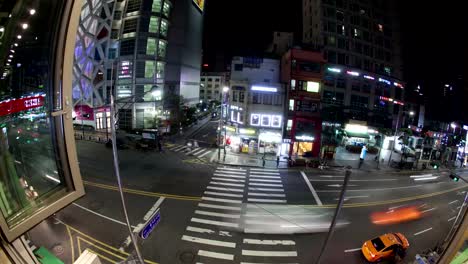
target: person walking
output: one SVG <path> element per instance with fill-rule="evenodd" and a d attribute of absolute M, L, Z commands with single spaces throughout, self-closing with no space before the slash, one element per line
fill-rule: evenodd
<path fill-rule="evenodd" d="M 361 150 L 360 157 L 360 159 L 358 168 L 360 169 L 365 159 L 367 152 L 367 148 L 365 144 L 364 144 Z"/>
<path fill-rule="evenodd" d="M 265 167 L 265 156 L 263 156 L 262 159 L 262 166 Z"/>
<path fill-rule="evenodd" d="M 278 168 L 279 167 L 280 157 L 281 156 L 277 156 L 276 163 L 276 167 Z"/>

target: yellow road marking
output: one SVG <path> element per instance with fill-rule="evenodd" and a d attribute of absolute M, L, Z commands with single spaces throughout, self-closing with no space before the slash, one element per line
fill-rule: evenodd
<path fill-rule="evenodd" d="M 124 251 L 122 251 L 116 248 L 98 240 L 88 235 L 69 225 L 64 223 L 65 222 L 60 221 L 60 222 L 71 230 L 72 230 L 82 236 L 83 237 L 77 236 L 76 236 L 78 243 L 78 247 L 80 254 L 82 253 L 80 240 L 82 240 L 91 245 L 103 251 L 123 260 L 127 258 L 126 257 L 120 256 L 114 253 L 95 244 L 96 243 L 102 245 L 102 246 L 112 250 L 128 257 L 130 254 Z M 159 263 L 153 261 L 147 260 L 145 258 L 145 262 L 149 264 L 157 264 Z"/>
<path fill-rule="evenodd" d="M 110 262 L 111 263 L 116 263 L 116 261 L 112 260 L 109 258 L 108 258 L 105 256 L 94 251 L 90 249 L 88 249 L 88 251 L 95 254 L 101 258 L 106 260 Z"/>
<path fill-rule="evenodd" d="M 70 240 L 70 244 L 72 257 L 72 263 L 76 262 L 75 261 L 74 247 L 73 238 L 69 227 L 67 226 L 66 225 L 67 232 L 69 236 Z"/>
<path fill-rule="evenodd" d="M 170 199 L 182 200 L 191 201 L 201 201 L 201 197 L 190 196 L 186 196 L 167 194 L 162 193 L 150 192 L 138 190 L 126 188 L 122 188 L 124 192 L 134 194 L 138 194 L 143 196 L 156 197 L 164 197 Z M 84 184 L 87 185 L 110 190 L 118 191 L 118 187 L 111 185 L 102 184 L 86 181 L 84 181 Z"/>

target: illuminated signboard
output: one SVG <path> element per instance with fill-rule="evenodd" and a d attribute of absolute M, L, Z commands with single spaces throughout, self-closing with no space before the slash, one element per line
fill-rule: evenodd
<path fill-rule="evenodd" d="M 256 133 L 257 132 L 253 129 L 248 129 L 240 128 L 239 131 L 240 134 L 252 135 Z"/>
<path fill-rule="evenodd" d="M 44 104 L 44 96 L 30 96 L 30 97 L 15 99 L 11 99 L 3 101 L 0 102 L 0 116 L 4 116 L 10 114 L 16 113 L 27 110 L 43 106 Z"/>
<path fill-rule="evenodd" d="M 257 91 L 272 92 L 277 92 L 277 88 L 273 87 L 257 86 L 252 86 L 251 90 L 253 91 Z"/>
<path fill-rule="evenodd" d="M 269 127 L 280 128 L 281 126 L 282 116 L 280 115 L 257 114 L 251 114 L 250 123 L 250 125 L 255 126 Z"/>
<path fill-rule="evenodd" d="M 315 138 L 311 136 L 303 135 L 299 136 L 295 136 L 296 141 L 314 141 Z"/>
<path fill-rule="evenodd" d="M 204 6 L 205 0 L 193 0 L 193 3 L 197 6 L 199 10 L 203 12 L 204 10 Z"/>

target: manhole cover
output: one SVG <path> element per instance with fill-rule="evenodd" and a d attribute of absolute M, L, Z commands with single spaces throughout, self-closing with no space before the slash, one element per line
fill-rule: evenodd
<path fill-rule="evenodd" d="M 183 263 L 194 263 L 196 255 L 192 252 L 188 251 L 184 251 L 186 252 L 182 252 L 179 256 L 179 260 Z"/>
<path fill-rule="evenodd" d="M 52 249 L 53 253 L 58 256 L 58 255 L 62 255 L 64 251 L 64 247 L 59 244 L 57 245 L 55 245 Z"/>

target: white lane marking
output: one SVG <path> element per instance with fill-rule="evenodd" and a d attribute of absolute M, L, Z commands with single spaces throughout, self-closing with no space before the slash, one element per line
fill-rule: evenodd
<path fill-rule="evenodd" d="M 274 180 L 262 179 L 250 178 L 251 183 L 252 181 L 259 182 L 265 182 L 276 183 L 280 183 L 283 181 L 279 180 Z"/>
<path fill-rule="evenodd" d="M 240 217 L 240 215 L 238 214 L 231 214 L 217 213 L 205 211 L 200 210 L 196 210 L 195 213 L 196 214 L 211 216 L 217 217 L 221 217 L 230 218 L 239 219 Z"/>
<path fill-rule="evenodd" d="M 198 151 L 192 153 L 192 155 L 196 155 L 195 156 L 205 151 L 205 149 L 198 149 Z"/>
<path fill-rule="evenodd" d="M 217 221 L 210 220 L 197 218 L 191 218 L 191 221 L 194 222 L 206 224 L 211 225 L 221 226 L 230 227 L 236 227 L 236 229 L 239 225 L 236 223 L 227 222 Z"/>
<path fill-rule="evenodd" d="M 204 195 L 201 199 L 203 200 L 210 201 L 220 202 L 229 203 L 241 204 L 243 202 L 240 200 L 222 199 L 218 198 L 206 197 Z"/>
<path fill-rule="evenodd" d="M 398 208 L 407 206 L 407 204 L 402 204 L 404 205 L 392 206 L 394 207 L 389 207 L 389 210 L 393 210 Z"/>
<path fill-rule="evenodd" d="M 431 230 L 434 229 L 432 227 L 421 231 L 414 234 L 412 235 L 416 236 Z"/>
<path fill-rule="evenodd" d="M 217 185 L 230 186 L 239 187 L 243 187 L 246 185 L 242 184 L 236 184 L 228 183 L 220 182 L 216 182 L 212 181 L 211 183 L 210 181 L 210 184 Z"/>
<path fill-rule="evenodd" d="M 452 204 L 460 201 L 456 200 L 455 200 L 450 202 L 447 204 Z"/>
<path fill-rule="evenodd" d="M 245 179 L 245 176 L 231 175 L 222 174 L 214 173 L 214 176 L 222 177 L 231 178 Z"/>
<path fill-rule="evenodd" d="M 217 209 L 230 210 L 237 211 L 241 211 L 241 207 L 230 206 L 218 205 L 203 203 L 199 203 L 198 206 L 201 207 Z"/>
<path fill-rule="evenodd" d="M 200 148 L 194 148 L 194 149 L 186 153 L 188 155 L 198 151 L 202 149 Z"/>
<path fill-rule="evenodd" d="M 204 156 L 209 154 L 210 152 L 211 154 L 211 150 L 208 150 L 208 151 L 202 154 L 197 156 L 199 158 L 205 157 Z"/>
<path fill-rule="evenodd" d="M 411 175 L 410 178 L 414 178 L 425 177 L 430 177 L 434 175 L 432 174 L 424 174 L 420 175 Z"/>
<path fill-rule="evenodd" d="M 301 174 L 306 183 L 312 194 L 316 202 L 319 206 L 321 206 L 323 205 L 317 193 L 313 187 L 311 183 L 304 172 L 302 171 L 301 170 Z"/>
<path fill-rule="evenodd" d="M 278 172 L 250 172 L 250 175 L 271 175 L 278 176 L 281 174 Z"/>
<path fill-rule="evenodd" d="M 242 193 L 245 191 L 242 189 L 232 188 L 218 187 L 212 186 L 208 186 L 207 189 L 214 190 L 216 190 L 228 192 L 238 192 Z"/>
<path fill-rule="evenodd" d="M 73 205 L 74 205 L 90 213 L 91 213 L 100 217 L 116 223 L 126 226 L 126 223 L 123 222 L 107 216 L 103 215 L 92 210 L 82 206 L 76 203 L 73 203 Z M 133 226 L 131 227 L 135 228 L 137 227 Z"/>
<path fill-rule="evenodd" d="M 456 219 L 456 216 L 450 218 L 449 217 L 448 222 L 452 221 Z"/>
<path fill-rule="evenodd" d="M 295 251 L 268 251 L 248 250 L 242 250 L 242 255 L 246 256 L 250 256 L 269 257 L 297 257 L 297 252 Z"/>
<path fill-rule="evenodd" d="M 188 241 L 196 243 L 204 244 L 208 245 L 226 247 L 230 248 L 234 248 L 236 247 L 236 243 L 231 242 L 227 242 L 216 240 L 206 239 L 195 237 L 184 235 L 182 236 L 182 240 Z"/>
<path fill-rule="evenodd" d="M 422 211 L 421 212 L 421 213 L 425 213 L 436 209 L 437 208 L 432 208 Z"/>
<path fill-rule="evenodd" d="M 277 172 L 280 170 L 276 169 L 262 169 L 252 168 L 249 170 L 254 171 L 268 171 Z"/>
<path fill-rule="evenodd" d="M 257 186 L 272 187 L 281 187 L 282 189 L 283 185 L 281 184 L 272 184 L 256 183 L 249 183 L 249 186 Z"/>
<path fill-rule="evenodd" d="M 252 191 L 260 191 L 275 192 L 284 192 L 284 189 L 280 189 L 266 188 L 265 188 L 249 187 L 249 190 Z"/>
<path fill-rule="evenodd" d="M 274 179 L 281 179 L 281 177 L 279 176 L 254 176 L 250 175 L 249 178 L 259 178 Z"/>
<path fill-rule="evenodd" d="M 245 181 L 246 180 L 240 179 L 230 179 L 226 178 L 212 177 L 213 180 L 226 181 L 231 182 L 244 183 Z"/>
<path fill-rule="evenodd" d="M 349 249 L 343 251 L 346 253 L 353 252 L 361 250 L 361 248 L 353 248 L 355 249 Z"/>
<path fill-rule="evenodd" d="M 439 178 L 438 176 L 434 176 L 434 177 L 417 178 L 414 178 L 414 181 L 418 181 L 431 180 L 437 179 Z"/>
<path fill-rule="evenodd" d="M 218 170 L 222 170 L 235 171 L 246 171 L 245 169 L 239 168 L 222 167 L 217 167 Z"/>
<path fill-rule="evenodd" d="M 243 243 L 245 244 L 249 244 L 266 245 L 293 245 L 297 244 L 293 241 L 291 240 L 266 240 L 248 239 L 243 239 Z"/>
<path fill-rule="evenodd" d="M 327 178 L 344 178 L 344 176 L 337 176 L 327 175 L 323 175 L 318 177 Z"/>
<path fill-rule="evenodd" d="M 414 188 L 418 188 L 424 186 L 422 185 L 413 185 L 411 186 L 395 187 L 389 188 L 371 189 L 358 189 L 346 190 L 347 192 L 354 191 L 364 192 L 367 191 L 379 191 L 392 190 L 401 189 Z M 341 190 L 317 190 L 317 192 L 341 192 Z"/>
<path fill-rule="evenodd" d="M 222 171 L 218 169 L 218 170 L 215 171 L 215 173 L 221 173 L 229 175 L 246 175 L 246 173 L 244 172 L 240 172 L 226 171 Z"/>
<path fill-rule="evenodd" d="M 351 182 L 370 182 L 374 181 L 378 182 L 383 181 L 396 181 L 399 179 L 372 179 L 364 180 L 360 179 L 362 180 L 348 180 Z M 318 182 L 343 182 L 343 180 L 329 180 L 313 179 L 309 179 L 309 181 Z"/>
<path fill-rule="evenodd" d="M 249 198 L 248 198 L 249 203 L 250 202 L 254 202 L 271 203 L 285 203 L 288 201 L 284 200 L 271 199 Z"/>
<path fill-rule="evenodd" d="M 239 194 L 223 193 L 217 192 L 205 191 L 204 194 L 219 196 L 232 197 L 238 198 L 242 198 L 244 196 Z"/>
<path fill-rule="evenodd" d="M 200 256 L 201 256 L 213 258 L 229 260 L 233 260 L 234 259 L 234 255 L 230 254 L 220 253 L 210 251 L 200 250 L 198 252 L 199 257 Z"/>
<path fill-rule="evenodd" d="M 187 226 L 186 230 L 191 232 L 204 233 L 211 234 L 215 234 L 215 231 L 210 229 L 194 227 L 190 226 Z"/>
<path fill-rule="evenodd" d="M 326 185 L 329 187 L 337 187 L 338 188 L 344 186 L 341 184 L 332 184 L 330 185 Z M 346 186 L 351 187 L 356 187 L 359 185 L 355 185 L 349 184 Z"/>
<path fill-rule="evenodd" d="M 262 193 L 258 193 L 248 192 L 248 195 L 251 196 L 258 196 L 273 197 L 285 197 L 285 195 L 283 194 L 278 194 Z"/>

